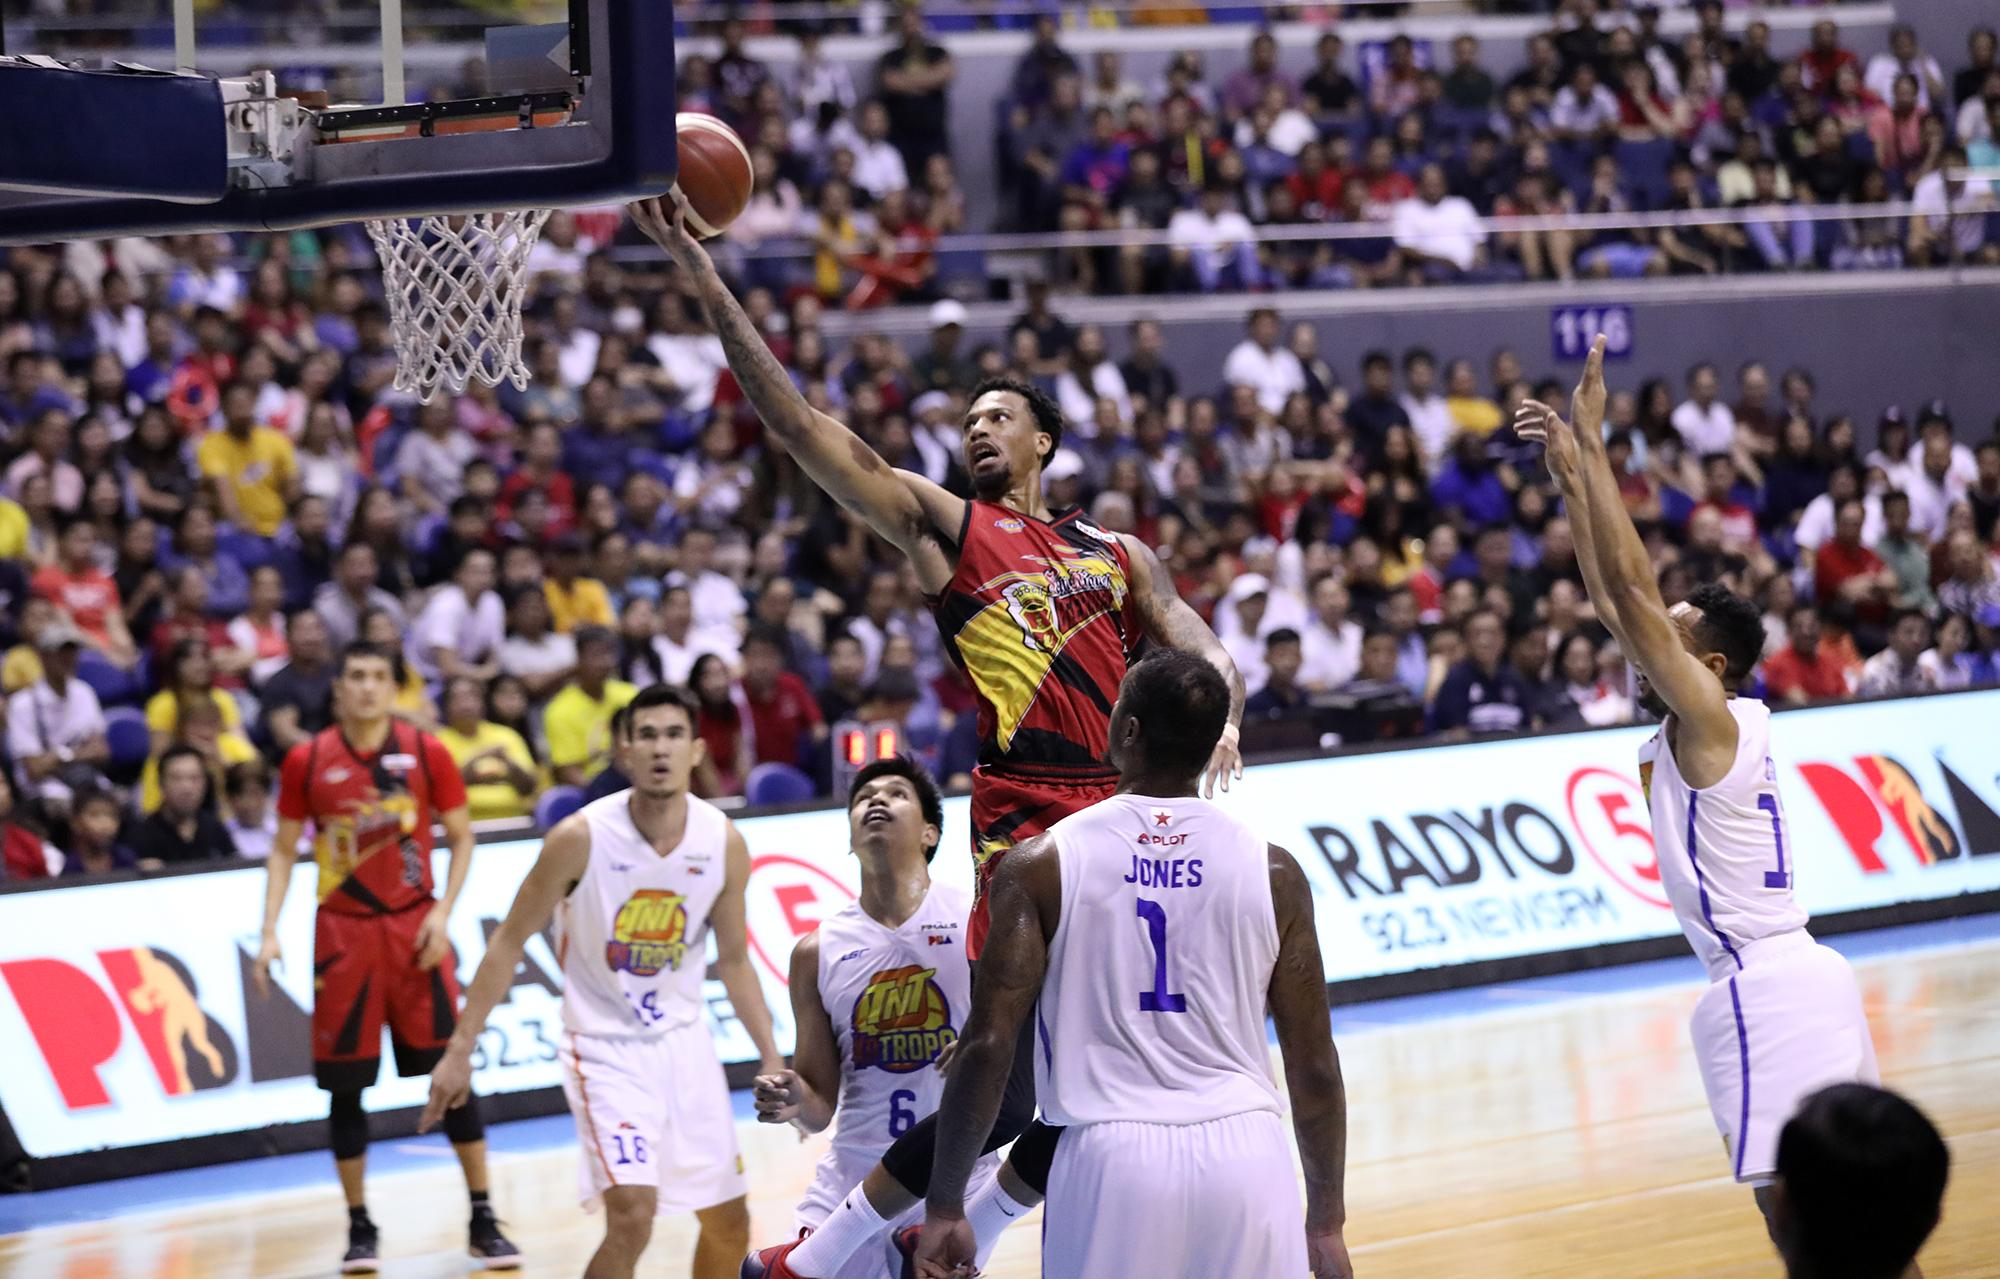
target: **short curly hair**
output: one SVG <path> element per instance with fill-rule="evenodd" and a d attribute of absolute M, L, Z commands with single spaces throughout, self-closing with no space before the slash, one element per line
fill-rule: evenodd
<path fill-rule="evenodd" d="M 1011 393 L 1022 398 L 1028 406 L 1038 430 L 1050 436 L 1052 441 L 1050 450 L 1038 460 L 1045 467 L 1062 444 L 1063 430 L 1063 415 L 1060 407 L 1052 395 L 1031 383 L 1011 377 L 990 377 L 979 382 L 972 390 L 969 402 L 975 402 L 984 395 L 993 392 Z"/>
<path fill-rule="evenodd" d="M 1704 583 L 1686 595 L 1686 602 L 1702 615 L 1695 629 L 1695 637 L 1708 651 L 1719 652 L 1727 659 L 1723 679 L 1732 684 L 1746 678 L 1761 656 L 1765 638 L 1761 612 L 1755 603 L 1717 583 Z"/>

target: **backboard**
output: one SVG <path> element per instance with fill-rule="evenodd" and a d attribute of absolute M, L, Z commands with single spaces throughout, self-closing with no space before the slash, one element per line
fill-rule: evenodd
<path fill-rule="evenodd" d="M 274 14 L 254 0 L 133 0 L 140 14 L 108 28 L 53 20 L 9 21 L 0 77 L 0 244 L 202 230 L 284 230 L 359 220 L 628 202 L 665 193 L 676 173 L 673 11 L 670 0 L 466 0 L 454 7 L 414 11 L 407 31 L 402 0 L 336 0 L 307 18 Z"/>

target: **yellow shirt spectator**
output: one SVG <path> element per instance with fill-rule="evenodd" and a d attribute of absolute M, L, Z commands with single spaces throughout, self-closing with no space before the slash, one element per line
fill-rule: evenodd
<path fill-rule="evenodd" d="M 554 695 L 543 714 L 551 768 L 559 774 L 566 768 L 579 768 L 586 783 L 608 764 L 610 752 L 610 721 L 615 712 L 633 700 L 638 690 L 633 684 L 613 679 L 605 682 L 602 698 L 594 698 L 578 684 L 571 684 Z"/>
<path fill-rule="evenodd" d="M 1459 432 L 1470 432 L 1483 437 L 1498 429 L 1502 422 L 1502 414 L 1499 406 L 1490 400 L 1479 396 L 1451 397 L 1446 398 L 1447 408 Z"/>
<path fill-rule="evenodd" d="M 287 517 L 288 499 L 297 479 L 298 466 L 293 445 L 283 433 L 267 427 L 253 426 L 246 438 L 225 430 L 212 431 L 203 437 L 196 450 L 200 473 L 232 492 L 243 527 L 263 537 L 273 536 Z"/>
<path fill-rule="evenodd" d="M 0 498 L 0 558 L 19 561 L 26 557 L 29 529 L 29 520 L 24 508 L 10 499 Z"/>
<path fill-rule="evenodd" d="M 173 690 L 162 690 L 151 697 L 144 707 L 147 726 L 153 734 L 156 746 L 162 739 L 171 739 L 179 729 L 179 705 Z M 220 740 L 227 746 L 233 742 L 247 751 L 252 746 L 242 727 L 240 709 L 234 697 L 222 689 L 211 689 L 210 694 L 221 720 Z M 239 762 L 232 758 L 228 762 Z"/>
<path fill-rule="evenodd" d="M 22 643 L 7 651 L 4 660 L 0 660 L 0 690 L 9 695 L 41 681 L 44 676 L 44 669 L 39 655 L 31 644 Z"/>
<path fill-rule="evenodd" d="M 545 578 L 545 595 L 551 616 L 551 626 L 557 632 L 567 634 L 582 625 L 613 627 L 616 621 L 608 592 L 603 583 L 593 578 L 578 577 L 566 588 L 552 578 Z"/>
<path fill-rule="evenodd" d="M 536 796 L 522 794 L 508 781 L 509 770 L 501 760 L 489 757 L 496 749 L 519 768 L 533 775 L 539 770 L 525 741 L 511 728 L 485 720 L 469 736 L 446 725 L 435 733 L 460 767 L 465 779 L 470 819 L 479 821 L 529 816 Z"/>

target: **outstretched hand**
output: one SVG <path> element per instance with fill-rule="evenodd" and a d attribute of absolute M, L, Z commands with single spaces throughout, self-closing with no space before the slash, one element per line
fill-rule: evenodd
<path fill-rule="evenodd" d="M 636 202 L 628 207 L 635 223 L 651 239 L 683 266 L 692 267 L 707 256 L 700 243 L 687 228 L 684 215 L 686 200 L 676 185 L 665 196 Z"/>
<path fill-rule="evenodd" d="M 1576 475 L 1580 461 L 1575 429 L 1550 406 L 1537 400 L 1525 399 L 1517 410 L 1514 425 L 1516 434 L 1525 441 L 1542 445 L 1550 473 L 1560 483 Z"/>
<path fill-rule="evenodd" d="M 1603 364 L 1607 343 L 1606 335 L 1600 333 L 1594 338 L 1578 383 L 1572 395 L 1570 407 L 1575 428 L 1578 432 L 1588 432 L 1593 440 L 1600 438 L 1606 410 L 1606 390 L 1603 375 Z"/>

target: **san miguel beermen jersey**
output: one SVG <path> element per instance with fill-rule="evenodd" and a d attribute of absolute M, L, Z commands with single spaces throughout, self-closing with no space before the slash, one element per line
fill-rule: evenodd
<path fill-rule="evenodd" d="M 1809 918 L 1793 897 L 1794 849 L 1786 823 L 1770 746 L 1770 710 L 1762 703 L 1734 696 L 1726 703 L 1738 726 L 1738 748 L 1730 770 L 1720 782 L 1699 791 L 1687 786 L 1668 747 L 1666 724 L 1640 749 L 1641 782 L 1648 799 L 1656 857 L 1661 880 L 1682 930 L 1714 979 L 1721 980 L 1740 967 L 1740 948 L 1753 941 L 1806 927 Z"/>
<path fill-rule="evenodd" d="M 683 838 L 668 855 L 660 855 L 632 823 L 626 791 L 597 800 L 580 810 L 588 823 L 591 844 L 585 873 L 556 911 L 556 939 L 565 979 L 563 1023 L 571 1033 L 614 1038 L 651 1038 L 694 1022 L 702 1016 L 709 913 L 727 878 L 727 821 L 720 809 L 690 794 Z"/>
<path fill-rule="evenodd" d="M 379 749 L 369 754 L 355 750 L 338 727 L 328 728 L 292 748 L 281 769 L 277 806 L 281 818 L 311 824 L 320 909 L 351 915 L 398 913 L 432 901 L 432 829 L 438 815 L 466 805 L 466 791 L 458 766 L 440 740 L 397 720 Z"/>
<path fill-rule="evenodd" d="M 970 970 L 963 940 L 969 901 L 965 891 L 934 882 L 919 909 L 897 929 L 889 929 L 852 903 L 819 926 L 819 991 L 836 1035 L 842 1074 L 833 1137 L 799 1211 L 801 1225 L 816 1225 L 873 1166 L 889 1143 L 937 1107 L 944 1081 L 933 1066 L 939 1054 L 960 1035 L 970 1004 Z"/>
<path fill-rule="evenodd" d="M 996 504 L 970 500 L 954 576 L 933 602 L 933 613 L 952 659 L 965 671 L 978 701 L 982 764 L 990 767 L 1103 772 L 1110 709 L 1142 632 L 1131 597 L 1129 553 L 1119 540 L 1072 510 L 1045 522 Z"/>

